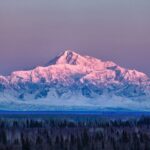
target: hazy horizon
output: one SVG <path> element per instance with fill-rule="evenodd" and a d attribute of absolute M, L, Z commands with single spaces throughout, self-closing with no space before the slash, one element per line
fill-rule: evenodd
<path fill-rule="evenodd" d="M 81 0 L 61 0 L 63 1 L 55 0 L 56 1 L 46 0 L 41 1 L 39 0 L 22 1 L 16 0 L 9 1 L 2 0 L 0 3 L 0 74 L 5 75 L 15 70 L 29 69 L 39 65 L 44 65 L 52 58 L 61 52 L 67 49 L 70 49 L 79 53 L 92 56 L 104 60 L 110 60 L 125 68 L 129 68 L 144 72 L 150 76 L 149 62 L 150 50 L 150 0 L 112 0 L 83 0 L 81 3 Z"/>

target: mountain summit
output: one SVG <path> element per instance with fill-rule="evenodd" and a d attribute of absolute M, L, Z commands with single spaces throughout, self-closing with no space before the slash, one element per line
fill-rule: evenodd
<path fill-rule="evenodd" d="M 95 62 L 99 62 L 100 63 L 101 61 L 95 58 L 88 56 L 83 56 L 71 50 L 66 50 L 62 53 L 61 53 L 53 59 L 47 64 L 47 66 L 50 65 L 59 64 L 63 64 L 78 65 L 89 65 L 91 61 Z"/>
<path fill-rule="evenodd" d="M 65 51 L 49 62 L 49 64 L 69 64 L 73 65 L 77 64 L 78 59 L 83 59 L 81 58 L 83 57 L 78 54 L 70 50 L 67 50 Z"/>
<path fill-rule="evenodd" d="M 88 56 L 83 56 L 77 53 L 70 50 L 67 50 L 62 53 L 53 59 L 45 66 L 38 66 L 32 70 L 26 71 L 17 71 L 13 72 L 8 76 L 0 76 L 0 109 L 7 110 L 51 110 L 56 108 L 59 109 L 99 109 L 115 108 L 138 109 L 145 110 L 149 109 L 150 104 L 149 100 L 150 96 L 150 81 L 147 75 L 141 72 L 124 68 L 110 61 L 104 61 Z"/>
<path fill-rule="evenodd" d="M 97 69 L 95 70 L 100 70 L 106 67 L 113 66 L 117 65 L 116 64 L 112 62 L 108 61 L 104 62 L 99 59 L 97 59 L 93 57 L 87 56 L 83 56 L 71 50 L 67 50 L 57 56 L 49 62 L 46 66 L 55 65 L 73 65 L 89 68 L 93 69 L 91 70 Z"/>

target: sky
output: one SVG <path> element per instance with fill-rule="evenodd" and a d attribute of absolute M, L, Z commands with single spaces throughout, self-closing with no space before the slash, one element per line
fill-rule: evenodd
<path fill-rule="evenodd" d="M 93 56 L 103 60 L 111 60 L 120 65 L 127 68 L 136 69 L 150 75 L 150 21 L 150 0 L 9 0 L 0 0 L 0 74 L 6 75 L 15 70 L 29 69 L 39 65 L 43 65 L 61 52 L 67 49 L 73 50 L 79 53 Z"/>

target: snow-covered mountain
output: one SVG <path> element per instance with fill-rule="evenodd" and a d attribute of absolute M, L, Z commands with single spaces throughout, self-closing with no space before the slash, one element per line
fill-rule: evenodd
<path fill-rule="evenodd" d="M 13 72 L 8 76 L 0 76 L 0 110 L 43 110 L 68 109 L 66 110 L 75 109 L 89 109 L 96 110 L 94 109 L 122 108 L 140 110 L 150 110 L 150 79 L 144 73 L 133 70 L 123 68 L 113 62 L 109 61 L 104 61 L 88 56 L 83 56 L 76 53 L 70 50 L 65 51 L 50 61 L 44 66 L 39 66 L 32 70 L 24 71 L 17 71 Z"/>

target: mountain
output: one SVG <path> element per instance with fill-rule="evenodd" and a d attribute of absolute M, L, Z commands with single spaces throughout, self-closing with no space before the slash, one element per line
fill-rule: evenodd
<path fill-rule="evenodd" d="M 141 110 L 150 110 L 150 81 L 149 77 L 145 74 L 141 72 L 134 70 L 126 69 L 118 65 L 111 61 L 104 61 L 88 56 L 83 56 L 77 53 L 70 50 L 67 50 L 62 53 L 53 59 L 49 61 L 46 65 L 37 67 L 32 70 L 24 71 L 17 71 L 13 72 L 8 76 L 0 76 L 0 110 L 100 110 L 115 109 L 122 108 L 120 109 Z"/>

